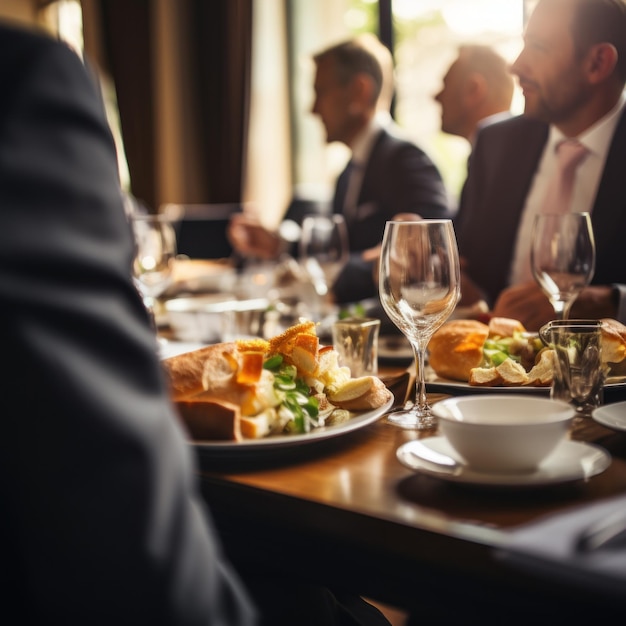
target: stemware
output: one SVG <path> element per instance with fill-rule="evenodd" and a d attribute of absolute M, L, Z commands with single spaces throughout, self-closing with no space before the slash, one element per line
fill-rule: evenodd
<path fill-rule="evenodd" d="M 319 296 L 326 296 L 339 273 L 347 261 L 349 254 L 347 228 L 343 216 L 337 214 L 328 216 L 320 215 L 307 216 L 303 219 L 299 252 L 301 262 L 311 277 Z"/>
<path fill-rule="evenodd" d="M 578 295 L 591 281 L 595 268 L 595 244 L 590 215 L 587 211 L 582 213 L 544 214 L 536 216 L 533 225 L 531 251 L 531 265 L 533 276 L 553 306 L 557 319 L 567 319 L 572 305 Z"/>
<path fill-rule="evenodd" d="M 436 423 L 426 396 L 425 375 L 425 359 L 428 342 L 435 331 L 443 324 L 453 311 L 460 297 L 460 272 L 458 252 L 454 230 L 451 220 L 422 220 L 413 222 L 405 221 L 388 221 L 385 227 L 381 251 L 379 277 L 379 292 L 382 305 L 391 320 L 408 339 L 414 351 L 416 370 L 416 400 L 412 407 L 406 407 L 387 416 L 388 421 L 404 428 L 425 429 L 434 427 Z"/>
<path fill-rule="evenodd" d="M 145 305 L 155 329 L 156 325 L 154 308 L 158 297 L 162 294 L 171 282 L 172 278 L 174 261 L 176 256 L 176 235 L 172 221 L 162 214 L 136 214 L 131 217 L 135 240 L 135 253 L 133 265 L 133 276 L 135 285 L 142 296 Z"/>

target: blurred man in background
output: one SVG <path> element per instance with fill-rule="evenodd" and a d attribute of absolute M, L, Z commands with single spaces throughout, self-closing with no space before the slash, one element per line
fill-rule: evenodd
<path fill-rule="evenodd" d="M 399 213 L 416 213 L 426 218 L 449 217 L 446 193 L 440 173 L 427 155 L 413 143 L 399 136 L 391 123 L 388 108 L 391 103 L 393 76 L 388 76 L 393 66 L 390 52 L 374 36 L 366 35 L 331 47 L 313 56 L 316 68 L 314 87 L 315 97 L 312 112 L 320 117 L 325 129 L 327 142 L 341 142 L 350 148 L 353 157 L 338 178 L 331 211 L 344 215 L 347 225 L 351 257 L 331 289 L 337 303 L 351 303 L 378 295 L 378 289 L 372 278 L 372 261 L 363 259 L 362 252 L 381 243 L 385 223 Z M 236 216 L 231 223 L 229 233 L 231 244 L 241 255 L 275 259 L 286 247 L 278 232 L 271 232 L 244 216 Z"/>

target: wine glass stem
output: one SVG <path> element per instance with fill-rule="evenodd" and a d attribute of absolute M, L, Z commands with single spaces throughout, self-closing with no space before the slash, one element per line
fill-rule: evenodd
<path fill-rule="evenodd" d="M 416 375 L 415 383 L 416 387 L 416 394 L 415 403 L 419 410 L 429 409 L 430 408 L 427 401 L 425 378 L 425 350 L 414 344 L 413 346 L 415 355 Z"/>

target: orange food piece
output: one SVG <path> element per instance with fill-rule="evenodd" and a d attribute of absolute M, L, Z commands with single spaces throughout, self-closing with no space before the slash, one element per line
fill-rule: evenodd
<path fill-rule="evenodd" d="M 253 384 L 259 381 L 262 373 L 264 356 L 262 352 L 245 352 L 241 354 L 241 365 L 237 373 L 237 383 L 244 384 Z"/>
<path fill-rule="evenodd" d="M 269 340 L 269 355 L 277 354 L 290 355 L 296 340 L 299 335 L 311 335 L 316 336 L 315 327 L 315 323 L 311 321 L 307 321 L 293 326 L 287 329 L 279 335 L 274 337 Z"/>

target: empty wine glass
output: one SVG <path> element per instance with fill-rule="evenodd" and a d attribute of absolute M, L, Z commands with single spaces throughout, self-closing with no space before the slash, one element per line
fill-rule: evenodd
<path fill-rule="evenodd" d="M 555 311 L 557 319 L 567 319 L 572 305 L 579 293 L 591 282 L 595 269 L 595 244 L 590 215 L 587 211 L 582 213 L 544 214 L 536 216 L 533 225 L 531 251 L 531 267 L 534 278 L 549 299 Z"/>
<path fill-rule="evenodd" d="M 337 214 L 328 216 L 318 215 L 304 217 L 302 225 L 299 254 L 301 262 L 310 276 L 319 296 L 326 296 L 342 268 L 346 264 L 349 254 L 347 228 L 343 216 Z"/>
<path fill-rule="evenodd" d="M 141 295 L 156 331 L 156 325 L 154 308 L 158 297 L 164 292 L 171 282 L 172 278 L 174 261 L 176 256 L 176 234 L 171 220 L 160 214 L 136 214 L 131 217 L 135 239 L 135 254 L 133 266 L 133 276 L 135 284 Z"/>
<path fill-rule="evenodd" d="M 452 313 L 460 297 L 460 273 L 458 252 L 453 226 L 451 220 L 422 220 L 413 222 L 405 221 L 388 221 L 385 228 L 380 258 L 379 287 L 380 298 L 384 309 L 392 321 L 407 338 L 413 347 L 416 367 L 416 401 L 412 407 L 393 412 L 387 416 L 388 421 L 404 428 L 425 429 L 435 427 L 435 419 L 427 401 L 425 382 L 425 355 L 430 338 Z"/>

